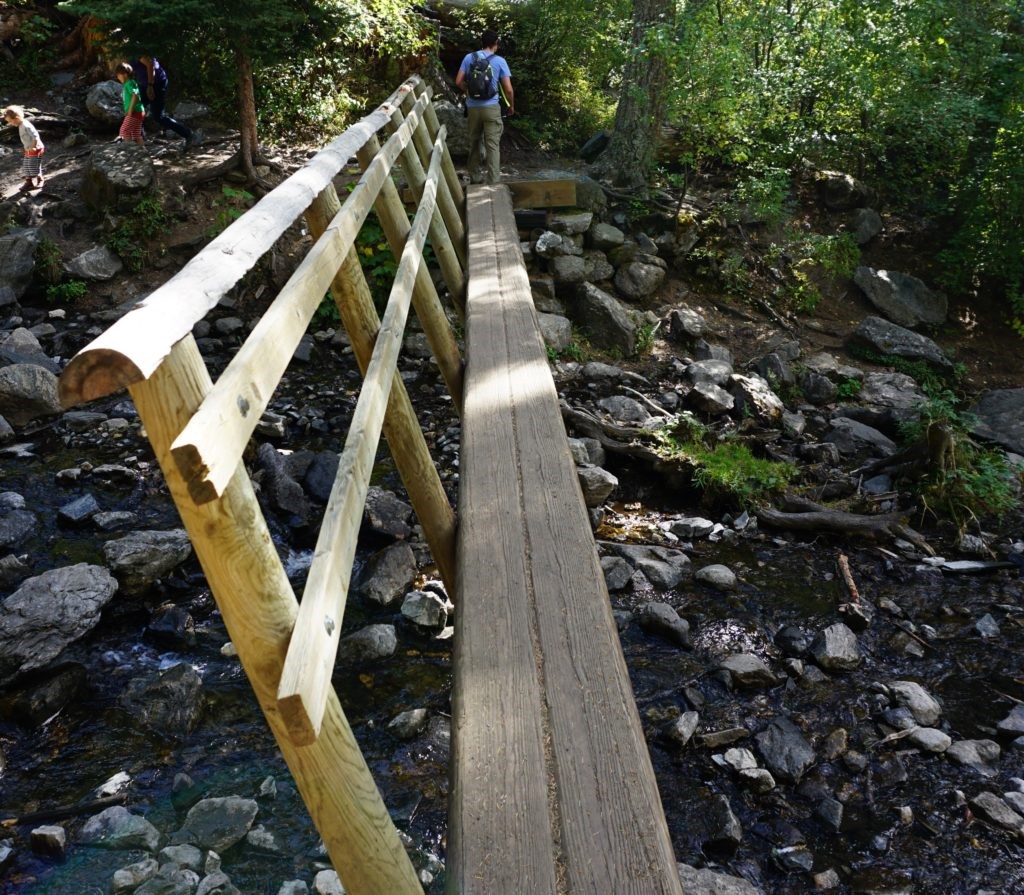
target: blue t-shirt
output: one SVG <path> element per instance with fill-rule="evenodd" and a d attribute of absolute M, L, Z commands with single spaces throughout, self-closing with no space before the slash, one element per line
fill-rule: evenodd
<path fill-rule="evenodd" d="M 489 99 L 475 99 L 467 96 L 466 102 L 467 108 L 480 107 L 499 104 L 500 78 L 505 77 L 511 77 L 509 66 L 504 58 L 496 54 L 488 60 L 492 70 L 493 84 L 495 94 Z M 468 78 L 470 65 L 475 58 L 486 58 L 489 54 L 484 49 L 466 55 L 459 69 Z"/>

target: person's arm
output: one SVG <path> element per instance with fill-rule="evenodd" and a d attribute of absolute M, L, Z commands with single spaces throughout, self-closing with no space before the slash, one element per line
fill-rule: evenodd
<path fill-rule="evenodd" d="M 508 115 L 514 114 L 514 93 L 511 82 L 510 77 L 506 76 L 502 76 L 500 80 L 501 88 L 506 102 L 508 106 Z"/>
<path fill-rule="evenodd" d="M 155 90 L 154 86 L 155 82 L 155 68 L 153 59 L 150 57 L 144 62 L 147 72 L 147 97 L 152 100 L 155 96 Z"/>
<path fill-rule="evenodd" d="M 457 90 L 462 93 L 466 93 L 465 84 L 465 71 L 461 66 L 455 78 L 455 85 Z"/>
<path fill-rule="evenodd" d="M 139 97 L 139 92 L 137 86 L 131 93 L 131 97 L 129 102 L 129 106 L 126 114 L 129 115 L 133 114 L 134 109 L 136 105 L 136 101 Z"/>

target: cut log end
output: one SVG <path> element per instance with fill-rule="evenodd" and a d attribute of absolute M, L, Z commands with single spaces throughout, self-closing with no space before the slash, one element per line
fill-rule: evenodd
<path fill-rule="evenodd" d="M 322 712 L 320 718 L 315 721 L 309 715 L 300 693 L 285 694 L 279 693 L 277 699 L 277 707 L 289 738 L 292 743 L 297 746 L 309 746 L 315 744 L 319 735 L 322 719 Z"/>
<path fill-rule="evenodd" d="M 66 409 L 106 396 L 143 380 L 145 376 L 135 363 L 122 353 L 110 349 L 99 348 L 91 350 L 87 349 L 75 356 L 61 374 L 58 385 L 58 395 L 61 405 Z"/>

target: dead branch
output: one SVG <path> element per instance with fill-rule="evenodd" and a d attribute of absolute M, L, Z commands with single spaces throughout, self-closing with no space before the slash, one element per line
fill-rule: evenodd
<path fill-rule="evenodd" d="M 850 595 L 850 601 L 856 604 L 860 602 L 860 595 L 850 569 L 848 558 L 845 554 L 840 553 L 837 562 L 841 573 Z"/>
<path fill-rule="evenodd" d="M 563 418 L 567 428 L 588 437 L 596 439 L 607 451 L 621 455 L 632 457 L 654 466 L 663 463 L 664 459 L 650 447 L 638 440 L 645 434 L 643 429 L 628 427 L 602 420 L 587 411 L 573 408 L 564 401 L 560 405 Z"/>
<path fill-rule="evenodd" d="M 127 799 L 127 792 L 113 795 L 72 805 L 66 805 L 39 812 L 0 820 L 0 828 L 48 822 L 88 814 L 111 806 L 123 804 Z"/>

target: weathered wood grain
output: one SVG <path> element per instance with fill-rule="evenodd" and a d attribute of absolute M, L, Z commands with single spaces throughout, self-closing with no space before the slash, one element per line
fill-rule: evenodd
<path fill-rule="evenodd" d="M 471 187 L 467 198 L 470 253 L 467 396 L 463 439 L 475 431 L 478 411 L 493 429 L 508 420 L 485 452 L 462 456 L 463 522 L 476 505 L 470 498 L 510 463 L 516 471 L 515 483 L 507 472 L 501 485 L 517 489 L 520 506 L 504 507 L 517 518 L 506 526 L 517 530 L 527 563 L 524 580 L 506 573 L 505 531 L 460 534 L 461 583 L 466 601 L 474 590 L 488 587 L 487 602 L 462 605 L 456 636 L 456 688 L 461 695 L 477 693 L 470 667 L 462 664 L 459 636 L 491 655 L 496 677 L 502 677 L 501 664 L 517 644 L 499 647 L 496 640 L 510 637 L 538 651 L 536 685 L 521 676 L 520 687 L 539 686 L 547 750 L 545 772 L 553 791 L 548 830 L 554 842 L 552 856 L 563 890 L 572 893 L 681 893 L 672 848 L 578 481 L 569 451 L 522 260 L 508 189 L 501 187 Z M 455 724 L 455 778 L 452 814 L 462 811 L 454 794 L 472 806 L 492 798 L 492 812 L 506 811 L 492 782 L 464 763 L 460 737 L 481 736 L 468 712 Z M 456 891 L 501 893 L 533 889 L 532 875 L 541 858 L 535 858 L 524 888 L 504 887 L 499 879 L 477 889 L 478 871 L 470 864 L 457 865 Z M 521 607 L 517 629 L 495 633 L 492 615 L 504 603 Z M 484 582 L 470 577 L 469 549 L 487 552 L 488 534 L 493 558 Z M 504 385 L 480 410 L 467 397 L 493 380 Z M 493 362 L 480 370 L 476 353 L 482 331 Z M 460 854 L 474 844 L 457 843 L 454 828 L 451 844 Z M 482 205 L 493 215 L 488 228 L 480 209 Z M 524 720 L 516 721 L 515 732 L 529 730 Z M 477 828 L 458 830 L 472 841 Z M 504 726 L 514 723 L 506 711 Z"/>
<path fill-rule="evenodd" d="M 576 205 L 576 180 L 563 179 L 561 180 L 514 181 L 507 183 L 516 207 L 526 209 L 564 207 L 571 207 Z"/>

